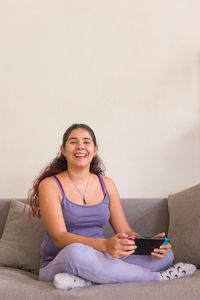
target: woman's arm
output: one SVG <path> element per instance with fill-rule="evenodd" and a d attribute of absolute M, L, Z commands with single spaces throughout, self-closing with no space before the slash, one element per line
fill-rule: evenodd
<path fill-rule="evenodd" d="M 106 184 L 110 197 L 110 222 L 112 226 L 114 231 L 117 233 L 117 232 L 124 233 L 128 235 L 134 235 L 138 236 L 139 234 L 133 231 L 128 223 L 127 219 L 126 218 L 121 204 L 119 194 L 117 189 L 114 183 L 110 178 L 106 177 L 104 177 Z M 151 253 L 151 256 L 156 259 L 161 259 L 165 257 L 167 253 L 168 250 L 171 249 L 171 244 L 166 244 L 168 245 L 161 245 L 159 249 L 154 249 L 154 252 Z M 166 233 L 160 233 L 155 236 L 159 237 L 164 237 Z"/>
<path fill-rule="evenodd" d="M 113 229 L 115 233 L 124 233 L 128 235 L 134 235 L 139 236 L 139 234 L 134 231 L 133 230 L 128 223 L 127 219 L 124 213 L 121 203 L 119 194 L 116 186 L 112 179 L 108 178 L 109 177 L 104 177 L 105 182 L 107 187 L 110 198 L 110 222 Z"/>

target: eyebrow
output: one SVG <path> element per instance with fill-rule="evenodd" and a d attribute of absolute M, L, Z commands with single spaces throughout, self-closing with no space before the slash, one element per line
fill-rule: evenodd
<path fill-rule="evenodd" d="M 71 137 L 70 139 L 69 137 L 69 141 L 73 139 L 77 140 L 79 138 L 75 137 Z M 91 141 L 93 139 L 85 137 L 84 136 L 83 140 L 90 140 Z"/>

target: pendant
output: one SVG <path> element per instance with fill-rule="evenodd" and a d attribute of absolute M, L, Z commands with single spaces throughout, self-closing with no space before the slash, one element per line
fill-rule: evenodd
<path fill-rule="evenodd" d="M 83 198 L 83 203 L 86 204 L 87 204 L 86 198 L 84 196 Z"/>

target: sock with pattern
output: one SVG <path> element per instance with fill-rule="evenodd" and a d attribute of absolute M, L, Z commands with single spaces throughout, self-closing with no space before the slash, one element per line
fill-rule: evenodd
<path fill-rule="evenodd" d="M 165 271 L 160 272 L 160 280 L 169 280 L 179 278 L 186 276 L 189 276 L 193 274 L 196 270 L 196 266 L 192 264 L 182 263 L 178 263 L 171 267 Z"/>
<path fill-rule="evenodd" d="M 59 273 L 54 276 L 54 280 L 53 282 L 54 286 L 58 289 L 63 289 L 68 290 L 73 288 L 89 286 L 93 284 L 92 282 L 84 279 L 80 277 L 78 277 L 68 273 Z"/>

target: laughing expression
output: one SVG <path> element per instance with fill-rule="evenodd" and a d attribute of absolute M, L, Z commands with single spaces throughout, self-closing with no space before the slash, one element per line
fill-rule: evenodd
<path fill-rule="evenodd" d="M 77 128 L 79 129 L 76 129 L 71 132 L 65 145 L 65 149 L 62 145 L 61 150 L 63 154 L 66 158 L 68 163 L 68 166 L 72 165 L 77 166 L 90 166 L 90 164 L 95 154 L 97 153 L 98 147 L 94 145 L 92 138 L 87 130 L 81 128 Z"/>

